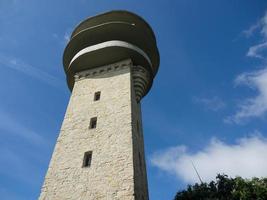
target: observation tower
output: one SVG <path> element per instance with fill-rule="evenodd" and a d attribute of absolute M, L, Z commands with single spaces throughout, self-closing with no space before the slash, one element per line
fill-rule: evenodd
<path fill-rule="evenodd" d="M 39 200 L 149 200 L 148 192 L 141 113 L 141 100 L 150 90 L 159 66 L 159 53 L 157 48 L 155 35 L 147 22 L 136 14 L 126 11 L 113 11 L 91 17 L 81 22 L 74 30 L 64 52 L 63 61 L 68 87 L 72 93 L 62 125 L 42 188 Z"/>

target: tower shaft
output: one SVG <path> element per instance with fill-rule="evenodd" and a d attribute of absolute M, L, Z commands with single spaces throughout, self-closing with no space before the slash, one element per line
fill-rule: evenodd
<path fill-rule="evenodd" d="M 52 157 L 39 200 L 107 200 L 148 200 L 148 196 L 147 179 L 144 154 L 144 146 L 141 115 L 141 108 L 136 96 L 136 84 L 134 81 L 134 67 L 130 58 L 119 62 L 82 71 L 75 74 L 75 81 L 70 100 Z"/>

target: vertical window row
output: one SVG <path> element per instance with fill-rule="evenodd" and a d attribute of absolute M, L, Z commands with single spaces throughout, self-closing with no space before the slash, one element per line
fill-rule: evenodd
<path fill-rule="evenodd" d="M 97 117 L 94 117 L 90 119 L 89 129 L 95 129 L 97 125 Z M 99 101 L 100 100 L 101 92 L 102 91 L 98 91 L 94 93 L 94 101 Z"/>
<path fill-rule="evenodd" d="M 89 167 L 91 166 L 92 156 L 92 151 L 88 151 L 84 153 L 84 155 L 82 167 Z M 93 117 L 90 119 L 89 128 L 90 129 L 95 129 L 97 125 L 97 117 Z M 94 99 L 94 101 L 98 101 L 100 100 L 101 92 L 99 91 L 97 92 L 95 92 L 94 97 L 93 101 Z"/>

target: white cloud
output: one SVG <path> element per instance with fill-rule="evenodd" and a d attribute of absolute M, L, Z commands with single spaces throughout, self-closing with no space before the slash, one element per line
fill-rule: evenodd
<path fill-rule="evenodd" d="M 63 88 L 63 82 L 57 78 L 37 68 L 32 66 L 17 58 L 0 54 L 0 65 L 1 63 L 2 67 L 6 67 L 23 73 L 27 75 L 37 79 L 52 86 L 56 87 L 60 89 Z"/>
<path fill-rule="evenodd" d="M 195 103 L 203 105 L 203 106 L 209 110 L 216 111 L 218 111 L 225 108 L 226 106 L 225 102 L 223 100 L 216 96 L 209 98 L 201 98 L 195 97 L 193 100 Z"/>
<path fill-rule="evenodd" d="M 251 72 L 246 72 L 239 75 L 235 80 L 235 85 L 245 85 L 256 91 L 258 93 L 253 97 L 247 98 L 239 103 L 237 110 L 234 114 L 225 118 L 224 121 L 227 123 L 242 123 L 247 120 L 251 118 L 264 117 L 267 112 L 267 66 L 263 67 L 265 68 L 255 71 Z M 262 37 L 262 41 L 258 44 L 250 47 L 246 55 L 250 57 L 257 58 L 266 59 L 267 47 L 267 11 L 265 14 L 256 26 L 250 28 L 247 32 L 249 34 L 256 30 L 255 29 L 259 27 Z"/>
<path fill-rule="evenodd" d="M 166 172 L 176 175 L 177 178 L 182 180 L 186 183 L 191 183 L 199 182 L 197 175 L 192 165 L 192 161 L 194 163 L 202 179 L 207 182 L 215 179 L 216 175 L 219 173 L 223 173 L 232 177 L 239 176 L 246 178 L 257 177 L 263 177 L 267 176 L 267 161 L 266 157 L 267 153 L 267 138 L 263 138 L 259 136 L 255 136 L 251 137 L 246 137 L 239 140 L 234 144 L 226 144 L 221 141 L 213 138 L 208 145 L 198 152 L 190 153 L 185 146 L 177 146 L 168 148 L 162 151 L 156 152 L 152 155 L 151 161 L 153 165 Z"/>
<path fill-rule="evenodd" d="M 266 114 L 267 110 L 267 68 L 264 69 L 248 73 L 244 73 L 240 75 L 236 78 L 235 83 L 237 85 L 245 85 L 257 91 L 258 94 L 254 97 L 248 98 L 242 101 L 238 107 L 239 107 L 236 113 L 232 116 L 227 117 L 224 122 L 230 122 L 239 123 L 243 122 L 243 121 L 253 117 L 262 117 Z"/>

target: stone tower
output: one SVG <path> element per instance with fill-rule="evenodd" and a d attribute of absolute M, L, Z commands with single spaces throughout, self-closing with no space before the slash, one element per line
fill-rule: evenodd
<path fill-rule="evenodd" d="M 44 182 L 39 200 L 149 200 L 148 191 L 142 126 L 140 101 L 149 91 L 159 66 L 159 54 L 157 49 L 155 36 L 150 26 L 140 17 L 127 11 L 113 11 L 89 18 L 79 24 L 74 30 L 64 52 L 63 62 L 69 88 L 72 92 L 69 103 Z"/>

